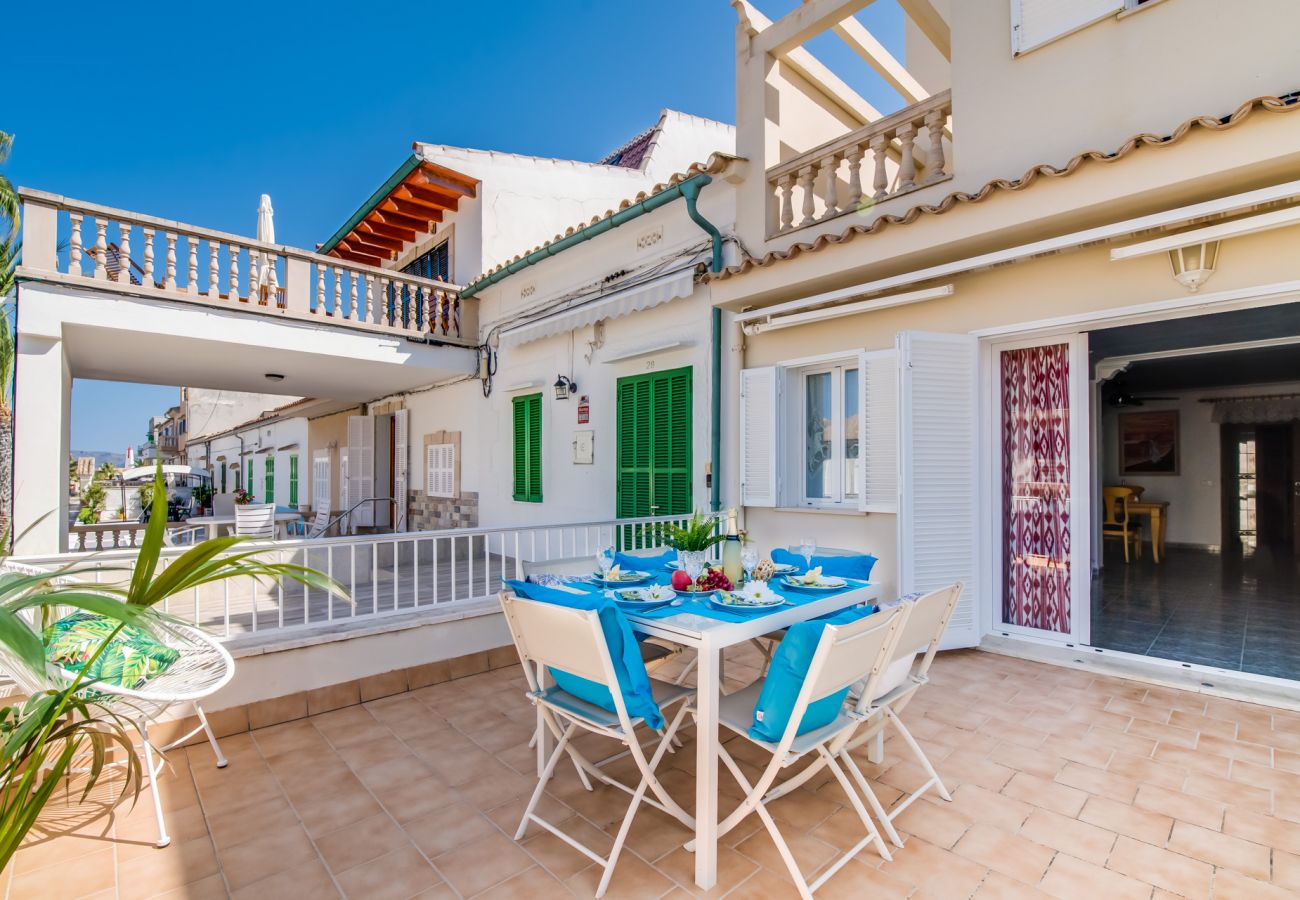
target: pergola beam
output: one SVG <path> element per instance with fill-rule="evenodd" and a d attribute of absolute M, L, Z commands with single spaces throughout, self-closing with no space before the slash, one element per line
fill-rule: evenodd
<path fill-rule="evenodd" d="M 778 56 L 798 47 L 811 38 L 827 30 L 837 23 L 852 16 L 873 2 L 873 0 L 810 0 L 768 27 L 762 29 L 753 39 L 753 46 L 756 51 Z"/>
<path fill-rule="evenodd" d="M 931 95 L 911 74 L 904 65 L 889 52 L 861 22 L 851 16 L 832 26 L 836 34 L 910 104 L 927 98 Z"/>
<path fill-rule="evenodd" d="M 897 0 L 904 12 L 935 47 L 945 59 L 951 61 L 951 38 L 949 25 L 934 7 L 930 0 Z"/>

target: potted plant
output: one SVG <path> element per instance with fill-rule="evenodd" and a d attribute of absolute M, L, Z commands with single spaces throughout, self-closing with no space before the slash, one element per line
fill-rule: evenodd
<path fill-rule="evenodd" d="M 202 484 L 194 489 L 193 494 L 199 515 L 203 515 L 211 505 L 214 494 L 214 488 L 210 485 Z"/>
<path fill-rule="evenodd" d="M 125 774 L 118 799 L 139 794 L 143 770 L 136 748 L 141 736 L 136 724 L 101 703 L 86 672 L 93 672 L 100 657 L 127 626 L 159 635 L 174 619 L 154 607 L 165 599 L 207 583 L 239 577 L 287 579 L 346 598 L 343 587 L 323 573 L 293 564 L 261 562 L 256 553 L 229 552 L 247 538 L 232 536 L 204 540 L 159 569 L 167 520 L 166 493 L 160 466 L 153 484 L 151 514 L 131 578 L 125 585 L 90 583 L 102 567 L 73 565 L 49 573 L 29 574 L 0 570 L 0 661 L 23 685 L 40 685 L 25 698 L 7 697 L 0 708 L 0 871 L 6 867 L 37 820 L 43 807 L 74 769 L 84 769 L 85 779 L 77 784 L 87 796 L 102 777 L 109 755 L 120 758 Z M 57 677 L 47 659 L 47 635 L 43 627 L 69 609 L 104 619 L 103 636 L 70 681 Z"/>
<path fill-rule="evenodd" d="M 708 551 L 725 538 L 717 526 L 716 518 L 697 511 L 682 526 L 670 523 L 663 526 L 663 536 L 666 543 L 678 552 L 678 561 L 694 583 L 706 567 Z"/>
<path fill-rule="evenodd" d="M 256 502 L 254 497 L 247 489 L 241 488 L 235 491 L 233 500 L 236 505 L 248 505 Z"/>

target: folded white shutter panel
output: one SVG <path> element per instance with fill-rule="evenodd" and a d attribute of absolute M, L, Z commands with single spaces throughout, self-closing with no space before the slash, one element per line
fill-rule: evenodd
<path fill-rule="evenodd" d="M 313 455 L 312 468 L 312 504 L 313 512 L 318 512 L 330 509 L 331 492 L 330 473 L 330 450 L 317 450 Z"/>
<path fill-rule="evenodd" d="M 426 495 L 432 497 L 451 498 L 455 496 L 455 444 L 449 443 L 431 444 L 426 448 Z"/>
<path fill-rule="evenodd" d="M 351 504 L 374 498 L 374 416 L 354 416 L 348 418 L 348 498 Z M 364 503 L 351 514 L 352 526 L 373 526 L 375 521 L 374 503 Z"/>
<path fill-rule="evenodd" d="M 1124 0 L 1011 0 L 1012 49 L 1014 54 L 1019 55 L 1116 13 L 1124 8 Z"/>
<path fill-rule="evenodd" d="M 339 515 L 345 515 L 350 508 L 349 468 L 348 463 L 349 452 L 347 447 L 339 448 Z M 346 516 L 340 526 L 340 533 L 351 532 L 351 516 Z"/>
<path fill-rule="evenodd" d="M 860 388 L 859 464 L 862 472 L 860 482 L 863 486 L 859 498 L 860 509 L 869 512 L 897 513 L 898 507 L 898 354 L 895 349 L 863 353 L 859 366 Z"/>
<path fill-rule="evenodd" d="M 757 367 L 743 370 L 741 374 L 741 405 L 740 426 L 741 448 L 741 501 L 743 506 L 762 507 L 774 507 L 777 499 L 777 431 L 778 373 L 776 367 Z"/>
<path fill-rule="evenodd" d="M 409 468 L 408 449 L 409 411 L 402 408 L 393 414 L 394 450 L 394 471 L 393 476 L 396 516 L 394 531 L 406 531 L 407 524 Z"/>
<path fill-rule="evenodd" d="M 965 588 L 948 626 L 941 648 L 975 646 L 980 638 L 978 597 L 981 589 L 978 549 L 977 420 L 978 341 L 974 336 L 912 332 L 901 332 L 898 337 L 901 377 L 899 431 L 901 495 L 898 523 L 900 593 L 934 590 L 961 581 Z"/>

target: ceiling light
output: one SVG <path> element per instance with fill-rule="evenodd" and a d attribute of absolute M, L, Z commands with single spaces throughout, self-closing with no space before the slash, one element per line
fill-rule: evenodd
<path fill-rule="evenodd" d="M 274 382 L 279 382 L 285 380 L 285 375 L 278 373 L 265 373 L 264 376 L 267 380 Z"/>

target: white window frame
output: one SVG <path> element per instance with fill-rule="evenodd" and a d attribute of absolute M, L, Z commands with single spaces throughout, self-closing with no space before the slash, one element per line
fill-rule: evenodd
<path fill-rule="evenodd" d="M 859 443 L 858 470 L 858 492 L 849 496 L 844 490 L 846 413 L 844 407 L 844 382 L 850 371 L 857 371 L 855 378 L 860 378 L 862 361 L 860 355 L 854 354 L 819 364 L 786 368 L 785 377 L 795 382 L 789 394 L 795 401 L 797 436 L 792 439 L 787 434 L 788 462 L 792 467 L 792 474 L 797 473 L 797 482 L 792 479 L 790 497 L 794 506 L 836 510 L 845 509 L 859 510 L 862 481 L 862 447 Z M 811 497 L 807 495 L 807 384 L 810 376 L 831 374 L 831 455 L 826 463 L 831 467 L 828 497 Z M 859 422 L 865 413 L 863 396 L 858 397 Z"/>

